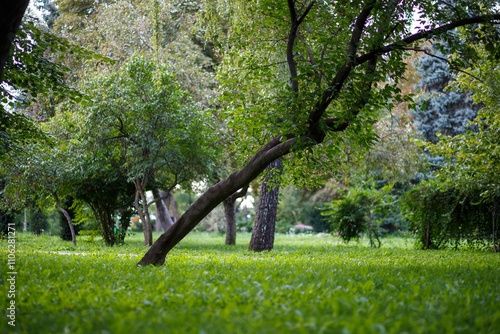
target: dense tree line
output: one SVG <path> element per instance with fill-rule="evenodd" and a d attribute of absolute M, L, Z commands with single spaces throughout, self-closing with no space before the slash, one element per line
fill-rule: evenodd
<path fill-rule="evenodd" d="M 491 213 L 492 232 L 481 234 L 496 244 L 498 184 L 492 173 L 479 168 L 482 160 L 495 171 L 495 114 L 498 79 L 495 66 L 500 15 L 494 1 L 412 1 L 372 0 L 348 2 L 287 1 L 279 4 L 273 1 L 171 1 L 149 0 L 117 1 L 87 1 L 56 0 L 42 20 L 27 15 L 21 24 L 25 7 L 8 4 L 15 14 L 1 37 L 20 28 L 16 41 L 0 40 L 3 76 L 1 122 L 2 176 L 6 183 L 3 206 L 13 209 L 25 206 L 55 207 L 64 215 L 76 243 L 73 221 L 96 220 L 108 245 L 121 243 L 132 212 L 141 216 L 146 245 L 152 245 L 140 264 L 163 264 L 166 254 L 215 207 L 224 202 L 228 219 L 228 244 L 234 243 L 235 202 L 265 170 L 261 185 L 255 231 L 268 231 L 252 239 L 252 250 L 271 249 L 279 198 L 279 188 L 290 185 L 318 188 L 327 181 L 336 186 L 346 207 L 355 203 L 366 210 L 353 219 L 361 225 L 345 234 L 347 240 L 365 231 L 377 244 L 383 216 L 378 210 L 398 192 L 407 191 L 419 170 L 429 178 L 428 169 L 420 168 L 421 156 L 409 138 L 413 136 L 407 110 L 411 99 L 404 85 L 412 54 L 431 55 L 419 61 L 419 73 L 424 77 L 417 89 L 426 91 L 415 107 L 416 126 L 431 143 L 425 149 L 445 162 L 437 173 L 439 194 L 454 192 L 449 203 L 481 202 Z M 194 182 L 210 185 L 174 224 L 165 202 L 175 188 L 190 190 Z M 165 233 L 153 244 L 149 208 L 154 202 Z M 472 94 L 443 89 L 453 83 L 451 74 L 440 81 L 434 78 L 449 69 L 460 69 L 457 82 Z M 416 205 L 407 216 L 419 234 L 430 220 L 414 221 Z M 424 43 L 439 41 L 445 46 L 432 51 Z M 472 77 L 481 80 L 480 91 L 468 80 Z M 469 207 L 455 206 L 456 212 L 471 212 Z M 466 124 L 482 108 L 471 127 Z M 152 201 L 146 197 L 147 190 L 155 194 Z M 339 215 L 339 201 L 331 214 Z M 453 233 L 460 238 L 474 233 Z M 429 180 L 418 187 L 429 187 Z"/>

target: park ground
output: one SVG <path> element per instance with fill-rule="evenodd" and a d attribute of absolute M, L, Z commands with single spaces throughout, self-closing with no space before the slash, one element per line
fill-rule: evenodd
<path fill-rule="evenodd" d="M 192 233 L 167 256 L 167 262 L 162 267 L 136 267 L 145 250 L 140 234 L 129 235 L 124 246 L 108 248 L 98 239 L 80 238 L 76 247 L 53 236 L 18 233 L 15 240 L 15 296 L 9 296 L 10 282 L 7 275 L 8 239 L 0 240 L 2 297 L 2 331 L 8 333 L 305 333 L 498 333 L 500 320 L 500 255 L 486 251 L 456 250 L 425 251 L 415 249 L 413 239 L 408 237 L 385 237 L 381 248 L 369 248 L 367 240 L 346 244 L 333 236 L 299 235 L 277 235 L 274 251 L 255 253 L 247 250 L 250 234 L 238 234 L 237 246 L 225 246 L 223 234 Z M 7 305 L 15 300 L 15 327 L 9 324 Z"/>

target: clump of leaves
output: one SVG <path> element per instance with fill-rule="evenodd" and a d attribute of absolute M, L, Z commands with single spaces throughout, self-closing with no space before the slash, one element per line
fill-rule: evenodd
<path fill-rule="evenodd" d="M 331 222 L 333 230 L 338 232 L 340 238 L 346 242 L 353 240 L 357 240 L 365 233 L 367 233 L 372 247 L 380 247 L 381 243 L 379 238 L 381 233 L 381 225 L 386 215 L 386 210 L 388 206 L 393 200 L 389 193 L 392 187 L 390 186 L 385 186 L 379 189 L 370 186 L 369 188 L 353 187 L 348 190 L 344 196 L 325 205 L 325 210 L 321 213 Z"/>

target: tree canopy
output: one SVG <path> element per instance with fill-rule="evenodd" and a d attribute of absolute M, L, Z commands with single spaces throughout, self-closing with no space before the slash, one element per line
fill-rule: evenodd
<path fill-rule="evenodd" d="M 322 2 L 289 0 L 285 5 L 270 1 L 249 1 L 232 3 L 208 1 L 204 14 L 215 23 L 214 27 L 225 27 L 229 30 L 219 41 L 222 63 L 220 70 L 222 88 L 228 108 L 236 123 L 245 125 L 243 138 L 259 148 L 241 169 L 207 190 L 181 218 L 179 222 L 158 239 L 139 264 L 162 264 L 167 252 L 189 232 L 208 212 L 225 198 L 246 185 L 264 170 L 275 158 L 327 141 L 339 142 L 339 132 L 352 133 L 357 140 L 368 145 L 374 142 L 373 126 L 380 108 L 386 108 L 403 99 L 397 85 L 406 68 L 405 57 L 409 50 L 420 50 L 420 43 L 437 36 L 452 45 L 456 53 L 470 51 L 461 43 L 451 43 L 456 39 L 455 28 L 472 35 L 478 24 L 486 24 L 488 33 L 482 35 L 486 44 L 497 36 L 497 30 L 493 26 L 500 18 L 494 1 L 476 2 L 458 1 L 451 4 L 432 1 L 388 1 Z M 416 13 L 420 24 L 412 31 L 412 17 Z M 473 62 L 475 57 L 469 56 L 468 61 Z M 212 29 L 212 36 L 219 31 Z M 385 84 L 389 78 L 392 84 Z"/>
<path fill-rule="evenodd" d="M 56 2 L 60 16 L 51 25 L 62 37 L 44 32 L 34 25 L 24 40 L 13 43 L 15 51 L 7 64 L 15 70 L 4 77 L 30 97 L 48 116 L 37 120 L 48 123 L 38 128 L 47 130 L 54 139 L 31 144 L 39 160 L 51 162 L 40 166 L 68 167 L 61 175 L 69 178 L 56 181 L 58 193 L 75 193 L 78 178 L 72 178 L 84 167 L 102 167 L 99 180 L 124 178 L 135 186 L 135 208 L 146 217 L 148 204 L 143 192 L 159 184 L 165 186 L 177 184 L 183 172 L 209 182 L 222 174 L 211 170 L 220 142 L 232 142 L 228 152 L 236 152 L 228 165 L 239 169 L 205 191 L 173 226 L 162 235 L 139 263 L 161 265 L 167 253 L 222 201 L 248 186 L 273 161 L 285 156 L 285 171 L 293 182 L 308 181 L 318 171 L 328 177 L 327 169 L 320 162 L 336 160 L 336 165 L 342 165 L 351 152 L 376 146 L 381 132 L 379 120 L 398 105 L 410 101 L 400 86 L 408 67 L 409 53 L 428 54 L 434 52 L 433 58 L 445 58 L 452 69 L 491 66 L 499 56 L 498 48 L 500 15 L 497 1 L 405 1 L 383 0 L 337 1 L 292 0 L 282 1 L 223 1 L 215 0 L 180 2 L 153 0 L 111 1 L 85 1 L 61 0 Z M 482 120 L 495 124 L 483 110 L 476 124 L 482 142 L 494 143 L 487 133 L 494 130 Z M 457 153 L 455 140 L 444 140 L 433 149 L 445 158 Z M 461 165 L 443 168 L 442 173 L 468 174 L 466 168 L 470 153 Z M 22 113 L 36 119 L 37 109 L 32 105 L 24 111 L 3 112 L 9 118 Z M 478 139 L 468 131 L 461 138 L 473 150 Z M 493 93 L 475 102 L 494 107 Z M 83 61 L 74 55 L 93 55 L 94 62 Z M 213 141 L 219 132 L 231 133 L 222 141 Z M 480 194 L 496 194 L 497 182 L 492 187 Z M 73 121 L 56 123 L 46 120 L 61 120 L 66 116 Z M 428 51 L 429 41 L 437 46 L 437 51 Z M 37 82 L 45 94 L 37 96 Z M 11 135 L 2 123 L 1 134 Z M 364 157 L 357 157 L 355 165 L 360 166 Z M 11 128 L 27 129 L 16 122 Z M 81 172 L 88 179 L 97 174 Z M 379 152 L 392 150 L 381 145 Z M 80 45 L 73 48 L 68 38 Z M 4 93 L 13 92 L 4 86 Z"/>

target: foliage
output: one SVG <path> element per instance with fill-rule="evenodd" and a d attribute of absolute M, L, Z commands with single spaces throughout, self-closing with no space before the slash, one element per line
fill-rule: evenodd
<path fill-rule="evenodd" d="M 281 189 L 280 198 L 278 208 L 276 227 L 276 231 L 280 233 L 288 232 L 295 225 L 301 224 L 313 226 L 315 232 L 330 232 L 330 223 L 321 215 L 318 207 L 322 205 L 324 201 L 331 200 L 331 194 L 328 194 L 328 187 L 314 191 L 309 191 L 306 189 L 299 189 L 292 186 L 286 186 Z"/>
<path fill-rule="evenodd" d="M 445 135 L 452 136 L 465 132 L 469 127 L 469 122 L 476 117 L 479 106 L 473 104 L 470 93 L 457 91 L 451 88 L 450 84 L 455 78 L 446 59 L 447 57 L 438 51 L 435 51 L 432 56 L 422 56 L 417 63 L 417 72 L 422 78 L 417 87 L 425 93 L 420 96 L 413 115 L 416 127 L 422 134 L 426 140 L 434 143 L 438 141 L 437 133 Z"/>
<path fill-rule="evenodd" d="M 463 87 L 473 92 L 474 103 L 485 106 L 479 112 L 477 118 L 471 123 L 478 131 L 467 131 L 454 137 L 440 136 L 440 141 L 434 145 L 427 145 L 427 149 L 433 154 L 443 157 L 444 162 L 442 168 L 435 172 L 436 179 L 425 183 L 409 194 L 409 215 L 418 231 L 424 247 L 439 247 L 443 244 L 452 242 L 456 245 L 464 241 L 482 246 L 493 244 L 494 250 L 500 250 L 498 243 L 500 236 L 498 229 L 500 187 L 498 176 L 500 172 L 499 157 L 500 148 L 499 135 L 500 124 L 499 111 L 500 74 L 496 60 L 489 60 L 484 52 L 477 46 L 477 53 L 483 55 L 483 60 L 479 67 L 472 70 L 474 76 L 484 78 L 480 82 L 467 75 L 460 76 L 459 81 Z"/>
<path fill-rule="evenodd" d="M 52 32 L 37 18 L 26 14 L 22 25 L 13 43 L 13 51 L 5 66 L 3 80 L 0 86 L 0 157 L 21 147 L 27 141 L 38 140 L 44 136 L 34 124 L 33 120 L 45 120 L 54 114 L 56 104 L 63 100 L 68 99 L 79 102 L 84 98 L 80 92 L 74 88 L 70 69 L 85 60 L 108 61 L 105 57 L 89 51 Z"/>
<path fill-rule="evenodd" d="M 365 188 L 359 188 L 353 187 L 349 188 L 343 196 L 325 205 L 325 208 L 322 213 L 331 222 L 333 230 L 337 231 L 341 239 L 348 243 L 351 240 L 358 240 L 363 233 L 367 233 L 373 248 L 375 246 L 380 247 L 380 242 L 381 226 L 387 214 L 387 210 L 394 200 L 390 194 L 392 186 L 387 186 L 377 189 L 372 185 Z"/>
<path fill-rule="evenodd" d="M 250 253 L 246 250 L 247 235 L 241 235 L 242 244 L 229 248 L 223 246 L 224 236 L 195 233 L 186 238 L 172 254 L 165 266 L 158 268 L 134 267 L 143 248 L 139 235 L 131 238 L 126 246 L 111 249 L 94 242 L 82 242 L 76 247 L 43 235 L 38 238 L 18 233 L 16 260 L 16 306 L 17 314 L 16 331 L 20 333 L 77 333 L 126 332 L 157 333 L 167 330 L 171 333 L 275 333 L 279 332 L 302 333 L 403 333 L 437 333 L 452 332 L 475 333 L 494 333 L 500 324 L 500 312 L 498 308 L 498 286 L 500 282 L 500 260 L 497 255 L 478 252 L 426 252 L 408 249 L 400 239 L 393 246 L 374 249 L 358 245 L 345 245 L 333 237 L 322 238 L 278 235 L 274 252 Z M 0 241 L 0 252 L 3 259 L 6 255 L 6 241 Z M 8 330 L 6 322 L 2 322 L 2 330 Z M 7 277 L 3 274 L 1 280 L 4 285 Z"/>
<path fill-rule="evenodd" d="M 31 215 L 29 222 L 29 230 L 35 234 L 35 235 L 39 235 L 49 227 L 49 225 L 46 217 L 43 212 L 39 209 L 37 207 Z M 71 235 L 70 237 L 69 241 L 70 239 L 71 241 Z M 67 221 L 66 224 L 67 226 Z"/>
<path fill-rule="evenodd" d="M 2 210 L 0 210 L 0 238 L 6 237 L 8 234 L 9 228 L 9 224 L 15 224 L 14 214 L 10 212 Z"/>
<path fill-rule="evenodd" d="M 106 0 L 96 1 L 56 0 L 60 14 L 54 25 L 54 30 L 59 32 L 68 39 L 115 60 L 120 63 L 128 60 L 130 56 L 138 53 L 146 55 L 148 59 L 157 61 L 169 67 L 172 73 L 176 73 L 177 82 L 181 85 L 183 90 L 188 91 L 195 101 L 205 108 L 209 106 L 214 95 L 215 83 L 213 76 L 213 60 L 206 55 L 207 44 L 197 38 L 196 22 L 199 5 L 197 1 L 170 1 L 152 0 L 112 1 Z M 86 78 L 86 69 L 78 75 Z"/>

